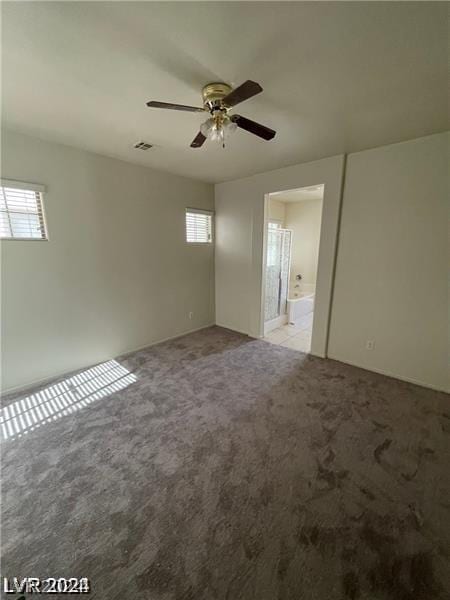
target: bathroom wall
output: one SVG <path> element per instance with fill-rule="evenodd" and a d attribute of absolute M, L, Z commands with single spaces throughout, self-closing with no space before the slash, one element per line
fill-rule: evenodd
<path fill-rule="evenodd" d="M 283 227 L 285 226 L 285 216 L 286 212 L 285 207 L 285 203 L 269 197 L 268 212 L 268 220 L 272 219 L 278 221 L 280 221 Z"/>
<path fill-rule="evenodd" d="M 319 249 L 322 208 L 322 199 L 304 200 L 285 203 L 285 227 L 293 231 L 291 257 L 291 268 L 290 295 L 294 295 L 298 291 L 311 293 L 315 291 Z M 299 283 L 294 277 L 298 274 L 302 274 L 302 279 Z M 300 288 L 294 288 L 297 284 Z"/>

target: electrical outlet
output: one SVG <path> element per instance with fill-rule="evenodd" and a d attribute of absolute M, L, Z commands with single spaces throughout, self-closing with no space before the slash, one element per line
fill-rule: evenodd
<path fill-rule="evenodd" d="M 193 319 L 194 314 L 193 312 L 189 312 L 188 314 L 188 318 L 191 319 Z"/>
<path fill-rule="evenodd" d="M 369 350 L 373 350 L 375 345 L 375 341 L 373 340 L 367 340 L 366 343 L 366 349 Z"/>

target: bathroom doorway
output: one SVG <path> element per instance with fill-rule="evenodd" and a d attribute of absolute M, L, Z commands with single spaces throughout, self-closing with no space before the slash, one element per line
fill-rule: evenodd
<path fill-rule="evenodd" d="M 265 229 L 265 258 L 263 282 L 264 298 L 264 340 L 282 346 L 308 353 L 310 352 L 312 335 L 322 213 L 324 189 L 324 184 L 299 189 L 268 194 L 268 199 Z"/>

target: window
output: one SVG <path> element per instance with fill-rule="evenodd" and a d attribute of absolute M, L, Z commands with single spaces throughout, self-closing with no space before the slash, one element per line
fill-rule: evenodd
<path fill-rule="evenodd" d="M 45 190 L 44 186 L 39 185 L 6 180 L 2 179 L 0 187 L 0 239 L 45 240 L 47 240 L 47 235 L 43 210 L 42 195 Z"/>
<path fill-rule="evenodd" d="M 189 243 L 207 244 L 212 242 L 213 213 L 209 211 L 187 208 L 186 211 L 186 241 Z"/>
<path fill-rule="evenodd" d="M 270 220 L 268 223 L 268 228 L 271 229 L 278 229 L 282 228 L 282 222 L 278 220 Z"/>

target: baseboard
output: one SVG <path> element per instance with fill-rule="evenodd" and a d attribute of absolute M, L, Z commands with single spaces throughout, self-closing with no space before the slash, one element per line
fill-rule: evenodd
<path fill-rule="evenodd" d="M 390 372 L 384 370 L 371 368 L 371 369 L 356 363 L 347 360 L 343 360 L 332 355 L 328 354 L 327 358 L 345 364 L 365 370 L 371 372 L 386 376 L 397 380 L 427 388 L 436 391 L 445 393 L 449 393 L 450 390 L 444 389 L 415 379 L 397 375 Z"/>
<path fill-rule="evenodd" d="M 45 385 L 46 383 L 50 383 L 57 379 L 70 376 L 80 371 L 91 368 L 97 364 L 101 364 L 98 362 L 96 363 L 82 366 L 72 370 L 58 373 L 51 376 L 39 379 L 25 385 L 9 388 L 1 392 L 2 397 L 10 394 L 23 393 L 37 386 Z M 158 340 L 133 349 L 122 352 L 117 356 L 124 357 L 149 347 L 155 346 L 164 342 L 180 338 L 186 335 L 214 326 L 216 323 L 211 323 L 206 325 L 188 330 L 181 333 Z M 117 357 L 108 357 L 99 362 L 104 362 Z"/>
<path fill-rule="evenodd" d="M 123 357 L 127 356 L 133 353 L 144 349 L 150 347 L 169 341 L 177 339 L 196 332 L 205 329 L 212 327 L 216 325 L 216 323 L 211 323 L 200 327 L 194 328 L 178 334 L 164 338 L 158 340 L 134 349 L 129 351 L 126 351 L 117 356 Z"/>
<path fill-rule="evenodd" d="M 246 331 L 241 330 L 237 328 L 231 327 L 227 325 L 224 325 L 218 322 L 216 322 L 215 325 L 224 329 L 225 329 L 238 333 L 248 336 L 250 336 L 250 334 Z"/>
<path fill-rule="evenodd" d="M 449 393 L 450 391 L 415 379 L 396 375 L 384 370 L 378 369 L 371 369 L 351 361 L 341 359 L 328 354 L 327 358 L 345 364 L 392 378 L 440 392 Z M 217 326 L 251 337 L 248 333 L 241 330 L 231 328 L 221 324 L 212 322 L 197 328 L 190 329 L 173 336 L 166 337 L 133 349 L 122 352 L 118 356 L 124 357 L 139 351 L 168 341 L 177 339 L 190 334 L 216 325 Z M 81 367 L 36 380 L 23 386 L 18 386 L 6 389 L 1 392 L 1 396 L 4 396 L 15 393 L 21 393 L 37 386 L 44 385 L 52 382 L 56 379 L 70 376 L 82 370 L 90 368 L 96 365 L 90 364 Z M 311 355 L 325 358 L 318 354 L 311 354 Z M 111 356 L 101 361 L 111 360 Z M 261 339 L 261 337 L 256 337 L 253 339 Z"/>

